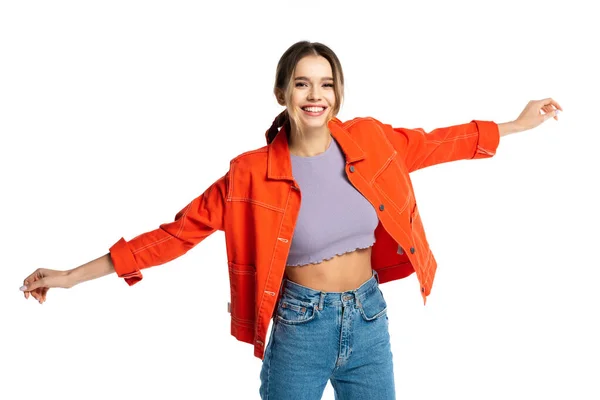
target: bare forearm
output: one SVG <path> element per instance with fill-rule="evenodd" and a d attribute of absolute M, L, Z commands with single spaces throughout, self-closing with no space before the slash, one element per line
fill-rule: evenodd
<path fill-rule="evenodd" d="M 109 253 L 104 255 L 69 271 L 68 270 L 69 279 L 72 285 L 73 286 L 82 282 L 98 278 L 115 272 L 113 263 Z"/>
<path fill-rule="evenodd" d="M 499 132 L 501 137 L 504 136 L 514 133 L 516 133 L 524 131 L 525 129 L 519 125 L 516 121 L 509 121 L 511 122 L 502 123 L 498 124 Z"/>

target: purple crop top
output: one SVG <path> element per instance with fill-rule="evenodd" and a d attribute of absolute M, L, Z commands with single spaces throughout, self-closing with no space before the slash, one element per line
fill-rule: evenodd
<path fill-rule="evenodd" d="M 345 156 L 336 141 L 332 138 L 330 145 L 325 152 L 312 157 L 291 156 L 293 175 L 301 190 L 301 205 L 286 265 L 295 266 L 318 263 L 357 249 L 371 247 L 375 241 L 374 232 L 378 224 L 378 217 L 374 208 L 363 195 L 352 186 L 345 173 Z"/>

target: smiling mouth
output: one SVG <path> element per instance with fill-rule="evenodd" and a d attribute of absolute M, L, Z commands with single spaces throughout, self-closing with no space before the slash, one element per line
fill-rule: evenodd
<path fill-rule="evenodd" d="M 327 108 L 328 107 L 316 106 L 307 106 L 305 107 L 301 107 L 305 114 L 309 116 L 320 116 L 324 113 Z"/>
<path fill-rule="evenodd" d="M 306 106 L 301 108 L 305 111 L 317 112 L 320 112 L 326 109 L 326 107 L 322 106 Z"/>

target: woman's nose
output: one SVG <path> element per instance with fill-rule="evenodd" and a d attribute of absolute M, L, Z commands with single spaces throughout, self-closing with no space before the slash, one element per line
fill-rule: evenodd
<path fill-rule="evenodd" d="M 314 89 L 310 89 L 308 95 L 308 99 L 313 100 L 320 100 L 320 91 L 319 93 L 318 89 L 312 88 Z"/>

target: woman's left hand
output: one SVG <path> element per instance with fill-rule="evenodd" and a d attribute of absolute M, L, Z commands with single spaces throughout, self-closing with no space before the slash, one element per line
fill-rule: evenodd
<path fill-rule="evenodd" d="M 557 102 L 551 98 L 547 98 L 542 100 L 533 100 L 529 102 L 519 116 L 514 122 L 523 130 L 528 130 L 536 127 L 548 119 L 553 117 L 556 120 L 558 120 L 558 113 L 564 110 L 562 108 Z"/>

